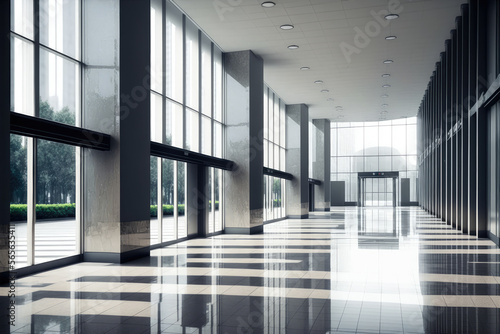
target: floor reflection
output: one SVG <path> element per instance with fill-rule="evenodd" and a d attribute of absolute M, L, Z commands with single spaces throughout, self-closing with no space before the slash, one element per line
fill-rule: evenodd
<path fill-rule="evenodd" d="M 288 220 L 266 225 L 264 235 L 221 235 L 205 239 L 196 239 L 152 251 L 150 257 L 120 265 L 83 263 L 20 279 L 16 284 L 16 325 L 9 328 L 14 333 L 298 333 L 499 333 L 500 290 L 499 249 L 488 239 L 477 240 L 458 232 L 417 208 L 347 208 L 333 208 L 331 213 L 315 213 L 309 220 Z"/>

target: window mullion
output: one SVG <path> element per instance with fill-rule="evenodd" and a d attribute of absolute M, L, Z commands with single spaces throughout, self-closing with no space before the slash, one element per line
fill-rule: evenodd
<path fill-rule="evenodd" d="M 34 244 L 35 236 L 34 238 L 36 215 L 36 141 L 38 141 L 34 138 L 27 137 L 27 265 L 30 266 L 34 264 L 34 250 L 35 242 Z"/>
<path fill-rule="evenodd" d="M 179 219 L 178 214 L 178 163 L 180 163 L 176 160 L 174 161 L 173 176 L 173 182 L 174 198 L 173 209 L 174 223 L 173 240 L 177 240 L 178 238 L 178 223 Z"/>
<path fill-rule="evenodd" d="M 28 208 L 27 225 L 27 266 L 34 265 L 35 237 L 36 207 L 36 176 L 37 154 L 37 140 L 33 138 L 28 138 L 28 158 L 27 156 L 28 170 L 27 180 L 28 186 L 28 194 L 27 204 Z M 33 75 L 34 109 L 34 116 L 39 117 L 40 95 L 40 39 L 40 16 L 40 8 L 39 1 L 34 1 L 33 6 L 34 36 L 34 46 L 33 67 L 34 71 Z"/>
<path fill-rule="evenodd" d="M 187 88 L 186 81 L 186 75 L 187 69 L 186 62 L 187 58 L 186 53 L 186 19 L 185 15 L 182 15 L 182 28 L 183 26 L 182 32 L 183 36 L 182 37 L 182 46 L 183 68 L 182 74 L 183 84 L 183 96 L 182 100 L 183 118 L 183 139 L 182 148 L 186 148 L 186 134 L 187 130 L 186 121 L 186 102 L 187 104 L 186 98 L 187 94 L 186 93 Z"/>
<path fill-rule="evenodd" d="M 203 153 L 202 146 L 203 130 L 202 126 L 203 104 L 202 88 L 203 78 L 202 74 L 204 70 L 202 62 L 202 46 L 203 42 L 202 38 L 202 34 L 200 30 L 198 30 L 198 121 L 199 125 L 198 130 L 199 130 L 198 141 L 198 152 Z"/>
<path fill-rule="evenodd" d="M 163 173 L 163 163 L 168 163 L 161 158 L 156 158 L 157 178 L 157 217 L 158 243 L 164 242 L 168 240 L 163 240 L 163 205 L 167 203 L 163 203 L 162 189 L 164 176 L 166 177 Z"/>

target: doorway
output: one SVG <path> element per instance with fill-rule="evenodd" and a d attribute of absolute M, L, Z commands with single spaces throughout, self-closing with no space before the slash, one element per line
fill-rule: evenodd
<path fill-rule="evenodd" d="M 399 172 L 365 172 L 361 173 L 358 173 L 358 206 L 365 207 L 365 206 L 376 207 L 392 206 L 396 208 L 397 198 L 397 185 L 399 178 Z"/>

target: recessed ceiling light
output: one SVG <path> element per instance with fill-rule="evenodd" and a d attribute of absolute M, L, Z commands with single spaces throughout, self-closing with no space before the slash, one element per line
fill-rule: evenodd
<path fill-rule="evenodd" d="M 332 98 L 328 98 L 327 101 L 334 101 L 334 99 Z"/>
<path fill-rule="evenodd" d="M 321 80 L 317 80 L 313 83 L 317 84 L 321 84 L 324 82 Z"/>
<path fill-rule="evenodd" d="M 302 67 L 299 69 L 303 71 L 310 70 L 310 67 L 304 66 L 305 67 Z"/>
<path fill-rule="evenodd" d="M 383 98 L 387 98 L 390 96 L 386 94 L 384 94 L 380 96 Z"/>
<path fill-rule="evenodd" d="M 394 62 L 393 60 L 389 59 L 385 60 L 382 62 L 385 64 L 390 64 Z"/>
<path fill-rule="evenodd" d="M 297 49 L 300 47 L 297 45 L 290 45 L 289 44 L 288 49 Z"/>
<path fill-rule="evenodd" d="M 380 112 L 382 113 L 380 114 L 387 114 L 388 112 L 384 110 Z"/>
<path fill-rule="evenodd" d="M 386 108 L 390 105 L 386 104 L 383 104 L 382 107 L 384 108 Z"/>
<path fill-rule="evenodd" d="M 397 36 L 392 35 L 390 36 L 386 36 L 385 39 L 388 40 L 393 40 L 397 39 Z"/>
<path fill-rule="evenodd" d="M 381 87 L 386 88 L 390 88 L 391 86 L 392 85 L 386 84 Z"/>
<path fill-rule="evenodd" d="M 382 77 L 385 78 L 392 76 L 389 74 L 382 74 Z"/>
<path fill-rule="evenodd" d="M 294 26 L 290 24 L 283 24 L 285 25 L 281 25 L 280 28 L 284 30 L 290 30 L 294 28 Z"/>
<path fill-rule="evenodd" d="M 336 109 L 339 110 L 343 109 L 343 107 L 341 106 L 336 106 Z"/>
<path fill-rule="evenodd" d="M 326 89 L 324 89 L 320 91 L 323 93 L 327 93 L 330 91 Z"/>
<path fill-rule="evenodd" d="M 399 18 L 399 15 L 397 14 L 389 14 L 385 16 L 385 19 L 388 20 L 393 20 Z"/>
<path fill-rule="evenodd" d="M 270 1 L 266 1 L 262 3 L 261 6 L 266 8 L 270 8 L 275 6 L 276 4 L 274 2 Z"/>

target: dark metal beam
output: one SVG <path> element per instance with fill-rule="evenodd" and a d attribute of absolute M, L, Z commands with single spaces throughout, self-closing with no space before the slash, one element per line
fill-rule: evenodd
<path fill-rule="evenodd" d="M 233 170 L 235 166 L 234 162 L 229 160 L 214 157 L 202 154 L 171 146 L 155 142 L 151 142 L 151 155 L 156 156 L 162 158 L 170 159 L 180 161 L 217 168 L 225 170 Z"/>
<path fill-rule="evenodd" d="M 22 114 L 10 112 L 10 133 L 67 144 L 104 151 L 110 150 L 111 137 L 106 134 L 56 122 Z"/>
<path fill-rule="evenodd" d="M 267 175 L 271 176 L 288 180 L 293 180 L 294 178 L 292 174 L 285 172 L 273 169 L 267 167 L 263 167 L 263 171 L 264 175 Z"/>

